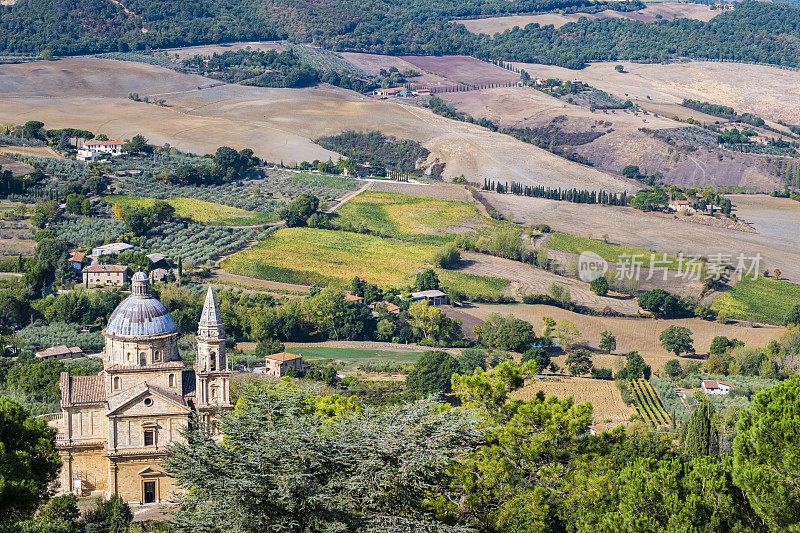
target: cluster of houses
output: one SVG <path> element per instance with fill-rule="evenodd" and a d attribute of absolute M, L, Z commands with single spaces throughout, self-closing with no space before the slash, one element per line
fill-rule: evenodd
<path fill-rule="evenodd" d="M 77 152 L 76 159 L 85 162 L 92 162 L 99 156 L 106 153 L 112 157 L 124 154 L 123 147 L 126 142 L 109 140 L 105 141 L 95 140 L 84 141 L 83 146 Z"/>
<path fill-rule="evenodd" d="M 666 209 L 670 212 L 680 214 L 689 214 L 687 215 L 695 214 L 697 210 L 694 203 L 689 200 L 670 200 Z M 713 204 L 705 204 L 705 213 L 713 213 L 721 211 L 721 207 Z"/>
<path fill-rule="evenodd" d="M 390 88 L 382 88 L 374 90 L 372 94 L 375 96 L 384 97 L 413 97 L 430 96 L 432 93 L 431 89 L 424 88 L 414 89 L 414 90 L 403 87 L 394 87 Z"/>
<path fill-rule="evenodd" d="M 119 242 L 104 245 L 93 248 L 90 255 L 91 264 L 87 266 L 82 266 L 86 259 L 86 254 L 82 252 L 73 252 L 68 259 L 73 269 L 81 271 L 84 285 L 88 287 L 104 286 L 119 287 L 129 284 L 131 279 L 131 272 L 128 266 L 115 264 L 100 264 L 99 259 L 105 255 L 114 255 L 129 251 L 135 248 L 131 244 Z M 155 267 L 149 272 L 149 280 L 150 284 L 162 281 L 168 277 L 170 272 L 166 267 L 166 257 L 158 252 L 145 255 Z"/>

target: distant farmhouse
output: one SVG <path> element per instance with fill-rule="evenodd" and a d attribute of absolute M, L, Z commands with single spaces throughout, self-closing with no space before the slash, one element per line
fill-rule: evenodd
<path fill-rule="evenodd" d="M 284 352 L 268 355 L 267 354 L 266 359 L 265 374 L 269 376 L 282 377 L 287 373 L 290 368 L 299 371 L 304 369 L 306 365 L 303 364 L 302 355 L 291 354 Z"/>
<path fill-rule="evenodd" d="M 106 264 L 94 264 L 88 266 L 83 269 L 83 282 L 86 287 L 99 285 L 104 286 L 108 285 L 113 286 L 122 286 L 128 284 L 129 280 L 129 271 L 128 267 L 124 265 Z"/>
<path fill-rule="evenodd" d="M 80 347 L 68 347 L 64 345 L 58 345 L 41 351 L 35 352 L 35 357 L 42 359 L 66 359 L 79 358 L 85 355 Z"/>
<path fill-rule="evenodd" d="M 94 161 L 100 154 L 108 154 L 112 156 L 117 156 L 124 153 L 122 149 L 125 143 L 121 141 L 105 141 L 91 140 L 85 142 L 82 148 L 78 150 L 76 158 L 81 161 L 88 162 Z"/>
<path fill-rule="evenodd" d="M 703 380 L 701 384 L 701 389 L 705 394 L 724 395 L 728 394 L 728 393 L 733 386 L 732 384 L 723 381 L 713 380 Z"/>
<path fill-rule="evenodd" d="M 443 292 L 439 290 L 428 290 L 424 291 L 420 291 L 411 293 L 412 301 L 419 301 L 426 300 L 430 306 L 434 306 L 447 305 L 448 301 L 447 295 Z"/>

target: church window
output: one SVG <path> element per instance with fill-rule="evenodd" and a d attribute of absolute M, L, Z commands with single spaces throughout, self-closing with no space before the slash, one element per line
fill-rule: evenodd
<path fill-rule="evenodd" d="M 210 370 L 215 372 L 216 368 L 216 353 L 212 351 L 211 353 L 210 351 Z"/>
<path fill-rule="evenodd" d="M 154 353 L 153 360 L 155 362 L 161 362 L 161 355 L 160 351 L 156 350 Z"/>
<path fill-rule="evenodd" d="M 174 374 L 170 374 L 168 380 L 170 389 L 175 387 L 175 376 Z"/>
<path fill-rule="evenodd" d="M 144 431 L 144 446 L 154 446 L 155 444 L 155 430 L 149 429 Z"/>
<path fill-rule="evenodd" d="M 132 361 L 132 355 L 129 351 L 127 354 L 127 361 L 130 362 Z"/>
<path fill-rule="evenodd" d="M 147 362 L 146 360 L 146 356 L 145 352 L 141 352 L 139 355 L 140 362 L 139 360 L 140 367 L 141 366 L 146 366 Z"/>
<path fill-rule="evenodd" d="M 115 376 L 113 379 L 113 389 L 116 390 L 120 390 L 121 384 L 121 379 L 119 376 Z"/>
<path fill-rule="evenodd" d="M 145 398 L 143 402 L 145 406 L 150 406 L 154 403 L 153 402 L 152 398 L 148 398 L 150 397 L 146 398 Z"/>

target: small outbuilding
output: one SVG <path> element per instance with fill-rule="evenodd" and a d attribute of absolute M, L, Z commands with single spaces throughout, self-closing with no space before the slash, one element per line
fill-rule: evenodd
<path fill-rule="evenodd" d="M 447 305 L 448 301 L 447 295 L 443 292 L 439 290 L 427 290 L 425 291 L 420 291 L 411 293 L 412 301 L 417 301 L 426 300 L 430 305 L 434 306 Z"/>
<path fill-rule="evenodd" d="M 724 395 L 728 393 L 733 386 L 732 384 L 723 381 L 715 380 L 703 380 L 701 384 L 701 388 L 704 393 L 707 394 Z"/>
<path fill-rule="evenodd" d="M 304 369 L 304 365 L 302 361 L 302 355 L 281 352 L 281 353 L 266 355 L 265 373 L 266 375 L 278 377 L 283 377 L 287 372 L 291 368 L 299 371 Z"/>

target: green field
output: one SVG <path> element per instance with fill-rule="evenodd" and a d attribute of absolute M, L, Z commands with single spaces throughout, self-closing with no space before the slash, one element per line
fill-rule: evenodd
<path fill-rule="evenodd" d="M 716 298 L 711 306 L 713 311 L 727 313 L 732 318 L 750 320 L 773 324 L 783 324 L 786 316 L 793 306 L 800 304 L 800 285 L 785 281 L 780 281 L 769 278 L 759 277 L 756 279 L 746 278 L 739 282 L 730 290 Z"/>
<path fill-rule="evenodd" d="M 174 197 L 164 200 L 175 208 L 177 216 L 189 219 L 201 224 L 235 226 L 264 224 L 275 221 L 277 216 L 258 212 L 250 211 L 221 204 L 190 198 Z M 151 206 L 156 200 L 151 198 L 136 196 L 115 195 L 105 197 L 106 201 L 113 204 L 119 204 L 125 207 L 132 207 L 143 208 Z"/>
<path fill-rule="evenodd" d="M 345 228 L 367 228 L 374 234 L 415 242 L 434 244 L 441 244 L 453 240 L 457 234 L 473 231 L 485 233 L 496 227 L 504 226 L 506 224 L 482 217 L 473 204 L 466 202 L 414 196 L 397 193 L 370 191 L 365 191 L 351 200 L 337 211 L 341 226 Z"/>
<path fill-rule="evenodd" d="M 502 295 L 503 290 L 511 283 L 508 279 L 482 276 L 455 271 L 436 269 L 441 285 L 471 297 L 476 297 L 491 298 L 495 299 Z"/>
<path fill-rule="evenodd" d="M 665 268 L 679 270 L 680 266 L 676 258 L 667 256 L 665 263 L 663 254 L 657 253 L 642 249 L 626 247 L 563 233 L 555 233 L 550 236 L 545 246 L 550 249 L 579 254 L 588 251 L 595 253 L 607 261 L 616 262 L 630 262 L 632 256 L 637 256 L 637 261 L 641 261 L 643 267 L 655 266 L 657 268 Z"/>
<path fill-rule="evenodd" d="M 302 347 L 289 347 L 286 351 L 290 353 L 301 354 L 306 361 L 317 361 L 321 360 L 338 361 L 345 361 L 345 369 L 353 370 L 362 364 L 369 363 L 381 365 L 389 363 L 390 364 L 411 365 L 416 362 L 423 352 L 419 351 L 401 351 L 357 349 L 317 346 L 306 346 Z"/>
<path fill-rule="evenodd" d="M 301 284 L 344 284 L 356 276 L 381 286 L 401 286 L 419 270 L 429 265 L 438 247 L 430 245 L 409 243 L 379 237 L 339 231 L 303 228 L 286 228 L 279 230 L 254 247 L 237 253 L 223 261 L 222 267 L 232 273 L 264 279 Z"/>

